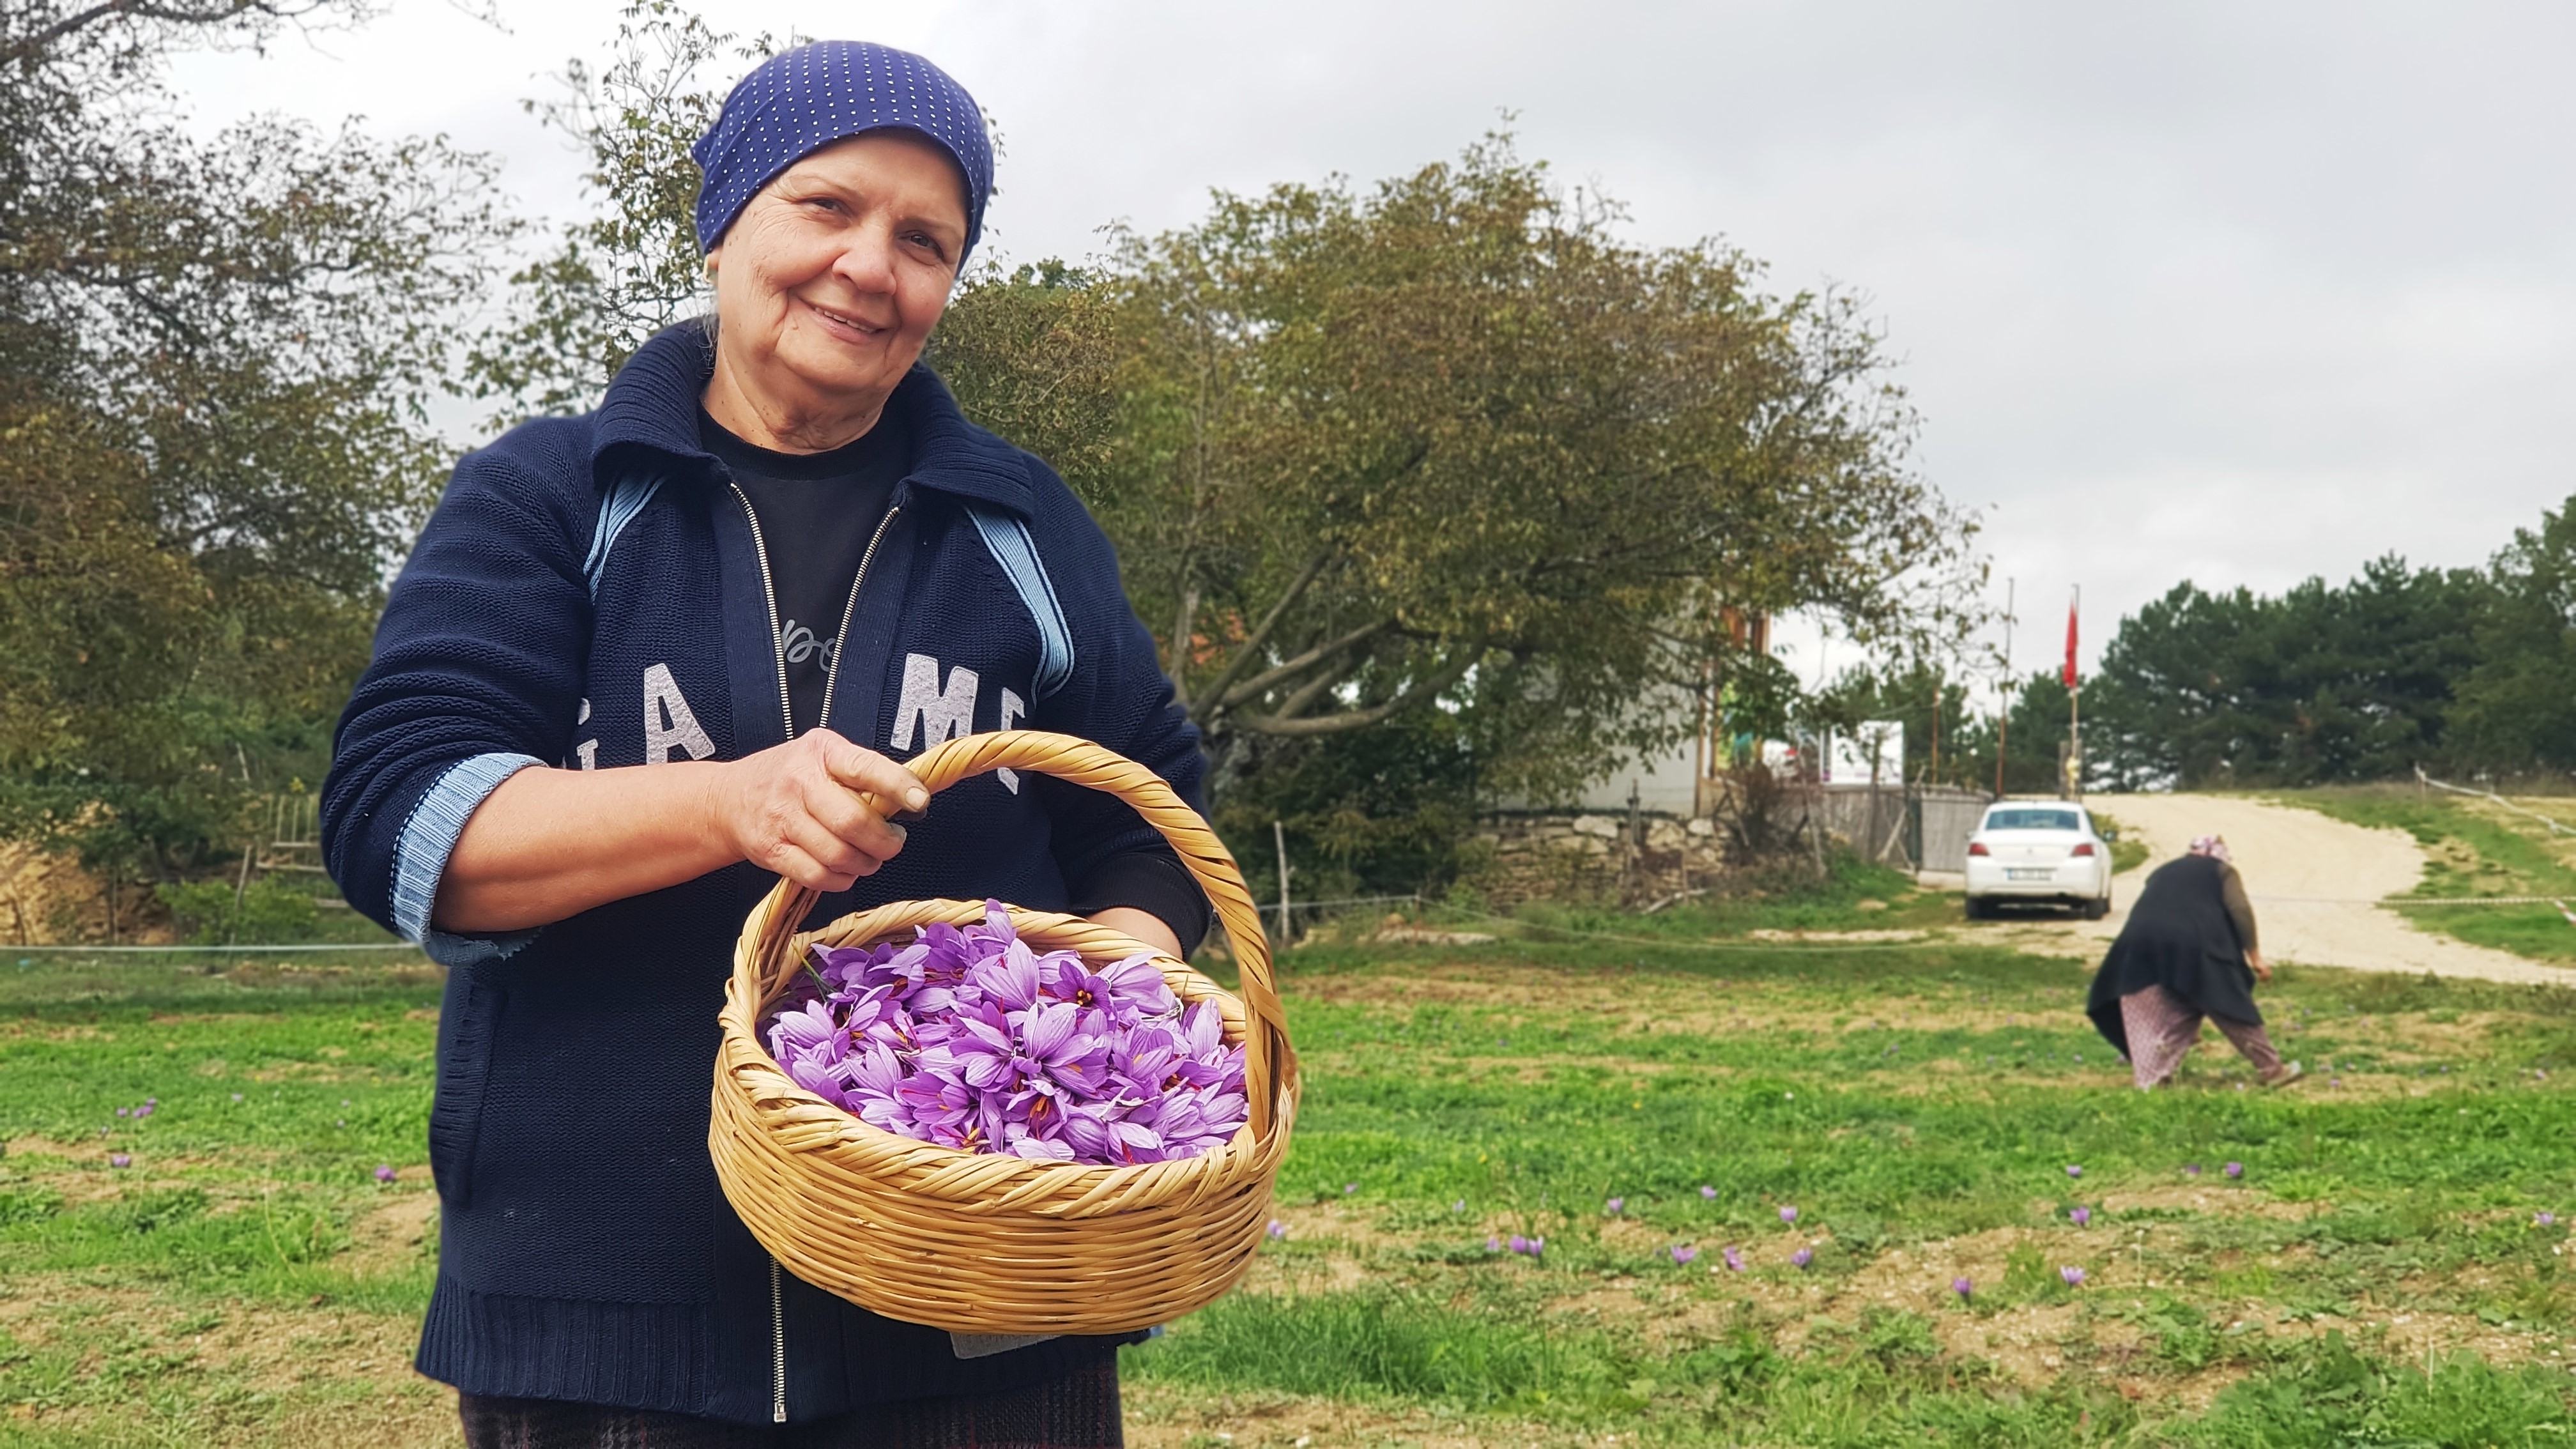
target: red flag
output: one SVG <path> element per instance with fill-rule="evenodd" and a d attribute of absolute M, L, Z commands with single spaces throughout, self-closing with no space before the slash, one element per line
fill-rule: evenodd
<path fill-rule="evenodd" d="M 2065 658 L 2062 673 L 2062 683 L 2071 690 L 2077 685 L 2077 653 L 2078 637 L 2077 604 L 2071 600 L 2067 626 Z"/>

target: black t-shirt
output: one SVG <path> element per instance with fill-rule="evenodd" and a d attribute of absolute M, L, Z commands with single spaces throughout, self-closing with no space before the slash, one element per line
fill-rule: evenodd
<path fill-rule="evenodd" d="M 827 453 L 795 454 L 771 451 L 740 439 L 700 411 L 701 446 L 723 462 L 752 504 L 769 571 L 779 644 L 785 656 L 792 728 L 799 735 L 821 723 L 826 681 L 860 563 L 910 462 L 909 441 L 891 410 L 861 438 Z"/>
<path fill-rule="evenodd" d="M 749 444 L 700 411 L 700 445 L 722 462 L 750 501 L 766 558 L 780 646 L 785 656 L 792 732 L 800 735 L 821 723 L 829 671 L 861 561 L 889 507 L 893 491 L 910 467 L 910 442 L 891 410 L 864 436 L 838 449 L 814 454 L 781 453 Z M 1195 949 L 1211 924 L 1207 903 L 1175 853 L 1167 846 L 1118 854 L 1100 862 L 1082 880 L 1069 882 L 1074 912 L 1087 915 L 1113 905 L 1141 908 L 1170 924 L 1187 952 Z M 839 721 L 839 731 L 865 745 L 872 742 L 851 733 L 853 721 Z"/>

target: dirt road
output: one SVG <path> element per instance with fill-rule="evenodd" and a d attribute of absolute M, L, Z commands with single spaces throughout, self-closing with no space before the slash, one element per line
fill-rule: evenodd
<path fill-rule="evenodd" d="M 2403 830 L 2362 828 L 2304 809 L 2230 797 L 2141 794 L 2092 796 L 2086 802 L 2116 821 L 2151 852 L 2147 864 L 2114 880 L 2114 914 L 2104 921 L 2076 926 L 2078 933 L 2106 943 L 2116 935 L 2148 869 L 2180 854 L 2198 834 L 2223 835 L 2252 895 L 2266 956 L 2276 961 L 2529 983 L 2576 984 L 2576 972 L 2417 930 L 2400 913 L 2374 904 L 2382 897 L 2414 888 L 2423 867 L 2418 845 Z"/>

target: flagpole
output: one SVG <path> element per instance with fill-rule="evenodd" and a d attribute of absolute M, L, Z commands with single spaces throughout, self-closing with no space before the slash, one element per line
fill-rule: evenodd
<path fill-rule="evenodd" d="M 2065 792 L 2069 799 L 2081 800 L 2080 679 L 2076 667 L 2077 620 L 2080 615 L 2080 583 L 2075 585 L 2070 605 L 2066 675 L 2069 696 L 2070 718 L 2069 746 L 2066 767 Z"/>

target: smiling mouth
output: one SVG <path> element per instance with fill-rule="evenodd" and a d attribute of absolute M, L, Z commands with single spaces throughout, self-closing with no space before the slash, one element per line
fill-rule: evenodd
<path fill-rule="evenodd" d="M 889 327 L 870 323 L 860 318 L 799 299 L 806 306 L 824 320 L 869 337 L 893 330 Z"/>

